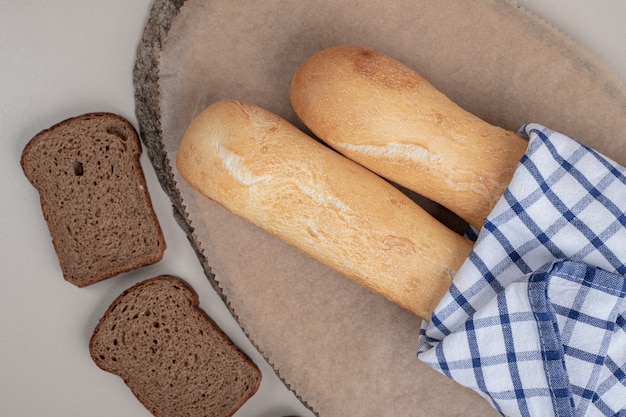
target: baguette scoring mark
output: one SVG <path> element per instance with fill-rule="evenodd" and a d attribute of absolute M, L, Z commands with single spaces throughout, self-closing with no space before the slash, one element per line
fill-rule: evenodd
<path fill-rule="evenodd" d="M 234 179 L 243 185 L 250 186 L 272 179 L 271 175 L 262 175 L 260 176 L 252 174 L 244 165 L 242 157 L 231 152 L 218 143 L 218 149 L 220 158 L 225 168 L 230 172 Z"/>
<path fill-rule="evenodd" d="M 300 188 L 302 192 L 309 196 L 323 206 L 331 206 L 341 211 L 345 211 L 348 209 L 341 200 L 336 197 L 327 194 L 319 191 L 315 188 L 310 186 L 302 186 L 301 184 Z"/>
<path fill-rule="evenodd" d="M 410 144 L 390 143 L 386 145 L 361 145 L 337 143 L 336 146 L 341 148 L 349 152 L 368 156 L 383 157 L 392 157 L 413 160 L 420 160 L 437 161 L 441 158 L 424 147 L 418 145 Z"/>
<path fill-rule="evenodd" d="M 255 175 L 247 169 L 244 162 L 244 158 L 226 149 L 222 144 L 218 143 L 218 153 L 223 165 L 230 173 L 236 181 L 245 186 L 253 186 L 274 179 L 271 175 L 267 174 L 263 175 Z M 296 181 L 297 187 L 301 190 L 303 194 L 307 195 L 323 206 L 331 206 L 341 211 L 346 211 L 348 208 L 341 200 L 334 196 L 326 193 L 317 189 L 306 182 Z"/>

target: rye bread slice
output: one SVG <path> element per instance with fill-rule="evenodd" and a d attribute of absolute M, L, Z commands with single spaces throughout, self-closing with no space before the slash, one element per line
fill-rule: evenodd
<path fill-rule="evenodd" d="M 198 297 L 194 290 L 181 279 L 171 276 L 159 276 L 139 283 L 124 292 L 112 303 L 98 323 L 90 340 L 90 352 L 93 359 L 100 368 L 121 377 L 141 403 L 156 417 L 200 417 L 204 416 L 221 417 L 231 416 L 248 399 L 256 392 L 261 380 L 260 370 L 217 326 L 198 306 Z"/>
<path fill-rule="evenodd" d="M 89 113 L 65 120 L 39 133 L 30 140 L 23 150 L 20 162 L 26 177 L 39 192 L 42 210 L 49 229 L 65 280 L 80 288 L 114 276 L 161 260 L 166 246 L 159 223 L 153 209 L 140 162 L 142 149 L 136 130 L 125 118 L 111 113 Z"/>

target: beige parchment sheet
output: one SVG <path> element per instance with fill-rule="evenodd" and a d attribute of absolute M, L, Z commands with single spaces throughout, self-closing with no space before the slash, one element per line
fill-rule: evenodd
<path fill-rule="evenodd" d="M 611 74 L 581 47 L 506 0 L 374 1 L 355 0 L 347 1 L 187 1 L 170 29 L 159 60 L 160 107 L 163 142 L 191 224 L 195 229 L 194 239 L 203 252 L 227 301 L 243 329 L 288 385 L 319 416 L 496 416 L 496 412 L 481 397 L 421 364 L 415 356 L 420 320 L 384 299 L 359 286 L 190 190 L 176 172 L 174 161 L 181 136 L 190 120 L 207 105 L 222 98 L 242 99 L 269 109 L 302 128 L 289 104 L 289 83 L 294 72 L 305 59 L 322 48 L 341 43 L 357 44 L 383 51 L 415 69 L 453 100 L 489 122 L 514 131 L 526 122 L 539 122 L 589 144 L 617 160 L 626 162 L 626 151 L 623 140 L 626 129 L 626 93 Z"/>

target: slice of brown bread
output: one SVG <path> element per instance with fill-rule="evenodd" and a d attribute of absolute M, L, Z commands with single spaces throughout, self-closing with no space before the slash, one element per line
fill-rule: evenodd
<path fill-rule="evenodd" d="M 136 130 L 125 118 L 111 113 L 90 113 L 71 118 L 42 131 L 32 138 L 24 148 L 20 162 L 26 176 L 40 194 L 41 205 L 65 279 L 78 287 L 83 287 L 124 272 L 157 262 L 162 258 L 166 246 L 161 229 L 153 209 L 140 162 L 142 149 Z"/>
<path fill-rule="evenodd" d="M 261 380 L 260 370 L 217 326 L 198 306 L 198 297 L 194 290 L 181 279 L 171 276 L 159 276 L 139 283 L 122 293 L 110 306 L 96 327 L 90 341 L 90 353 L 96 364 L 104 370 L 120 376 L 143 405 L 157 417 L 200 417 L 204 416 L 221 417 L 231 416 L 248 399 L 256 392 Z"/>

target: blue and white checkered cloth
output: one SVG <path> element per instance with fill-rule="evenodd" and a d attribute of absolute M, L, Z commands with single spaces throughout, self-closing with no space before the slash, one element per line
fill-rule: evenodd
<path fill-rule="evenodd" d="M 430 322 L 425 322 L 420 332 L 418 357 L 424 362 L 484 397 L 504 416 L 626 416 L 626 169 L 595 151 L 563 135 L 536 124 L 528 124 L 519 131 L 529 139 L 528 150 L 522 159 L 507 190 L 487 219 L 478 236 L 473 250 L 458 272 L 450 289 L 436 309 Z"/>

